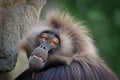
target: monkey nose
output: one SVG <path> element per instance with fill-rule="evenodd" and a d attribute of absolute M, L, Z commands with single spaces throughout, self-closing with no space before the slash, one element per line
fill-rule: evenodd
<path fill-rule="evenodd" d="M 48 50 L 47 47 L 46 47 L 42 45 L 39 46 L 40 50 L 44 51 L 42 52 L 47 52 L 48 54 Z"/>
<path fill-rule="evenodd" d="M 39 47 L 42 51 L 44 51 L 48 53 L 48 51 L 52 48 L 50 44 L 48 43 L 41 43 Z"/>
<path fill-rule="evenodd" d="M 44 45 L 40 45 L 39 48 L 43 51 L 47 53 L 48 53 L 49 49 L 49 46 Z"/>
<path fill-rule="evenodd" d="M 40 45 L 40 48 L 44 50 L 46 50 L 46 47 L 42 45 Z"/>

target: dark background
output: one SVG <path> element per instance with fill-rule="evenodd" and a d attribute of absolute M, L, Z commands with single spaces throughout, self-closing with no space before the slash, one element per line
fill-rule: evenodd
<path fill-rule="evenodd" d="M 52 8 L 59 8 L 64 11 L 69 12 L 76 20 L 81 21 L 89 28 L 90 32 L 91 35 L 94 40 L 100 55 L 106 62 L 106 63 L 119 77 L 120 78 L 120 44 L 120 0 L 48 0 L 45 8 L 49 9 Z"/>

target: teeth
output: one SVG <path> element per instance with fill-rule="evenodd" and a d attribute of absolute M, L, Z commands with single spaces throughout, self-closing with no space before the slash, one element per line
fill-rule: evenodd
<path fill-rule="evenodd" d="M 43 62 L 43 58 L 41 57 L 38 59 Z"/>
<path fill-rule="evenodd" d="M 33 56 L 33 57 L 38 58 L 40 58 L 38 56 L 34 55 Z"/>
<path fill-rule="evenodd" d="M 32 56 L 38 59 L 42 62 L 44 62 L 44 59 L 41 57 L 39 57 L 35 55 Z"/>
<path fill-rule="evenodd" d="M 41 56 L 39 59 L 42 60 Z"/>

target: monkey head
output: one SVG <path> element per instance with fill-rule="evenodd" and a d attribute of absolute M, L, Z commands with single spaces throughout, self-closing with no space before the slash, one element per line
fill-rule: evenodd
<path fill-rule="evenodd" d="M 35 71 L 39 71 L 42 69 L 48 68 L 59 65 L 69 65 L 71 62 L 79 60 L 80 62 L 79 57 L 83 54 L 88 54 L 88 53 L 94 56 L 98 56 L 96 54 L 96 50 L 93 44 L 91 39 L 87 34 L 87 29 L 84 27 L 73 21 L 73 17 L 72 19 L 68 14 L 62 14 L 61 16 L 61 12 L 57 11 L 52 11 L 47 14 L 45 22 L 43 24 L 41 23 L 36 25 L 36 27 L 32 27 L 34 28 L 30 31 L 28 33 L 21 41 L 19 45 L 20 48 L 24 50 L 27 54 L 29 61 L 30 67 Z"/>
<path fill-rule="evenodd" d="M 29 56 L 29 61 L 30 67 L 34 69 L 34 70 L 38 70 L 43 68 L 44 67 L 46 62 L 49 55 L 53 53 L 51 52 L 58 47 L 59 47 L 60 41 L 57 35 L 53 32 L 47 31 L 45 31 L 41 33 L 39 37 L 38 35 L 39 40 L 38 38 L 39 42 L 38 47 L 35 48 L 31 54 L 30 58 Z"/>

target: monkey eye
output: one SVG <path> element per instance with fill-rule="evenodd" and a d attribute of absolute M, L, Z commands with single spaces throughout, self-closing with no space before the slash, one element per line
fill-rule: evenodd
<path fill-rule="evenodd" d="M 44 32 L 41 36 L 41 38 L 44 42 L 45 41 L 48 39 L 48 35 L 45 33 Z"/>
<path fill-rule="evenodd" d="M 59 44 L 59 40 L 55 38 L 51 40 L 51 45 L 58 45 Z"/>
<path fill-rule="evenodd" d="M 49 38 L 46 37 L 42 37 L 42 40 L 45 41 Z"/>

